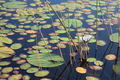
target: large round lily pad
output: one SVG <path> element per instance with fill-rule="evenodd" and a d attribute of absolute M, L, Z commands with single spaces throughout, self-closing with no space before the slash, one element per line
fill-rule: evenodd
<path fill-rule="evenodd" d="M 12 50 L 12 49 L 5 46 L 1 47 L 0 48 L 0 59 L 5 58 L 7 58 L 13 55 L 14 55 L 14 50 Z"/>
<path fill-rule="evenodd" d="M 42 67 L 54 67 L 59 66 L 63 64 L 64 59 L 58 55 L 54 54 L 51 54 L 52 61 L 50 58 L 49 54 L 47 53 L 41 53 L 41 55 L 40 53 L 38 57 L 37 54 L 29 55 L 27 59 L 27 61 L 31 64 L 35 66 L 39 66 L 38 65 Z"/>
<path fill-rule="evenodd" d="M 25 2 L 18 1 L 14 1 L 12 2 L 8 2 L 3 4 L 4 7 L 9 8 L 23 8 L 27 6 Z"/>

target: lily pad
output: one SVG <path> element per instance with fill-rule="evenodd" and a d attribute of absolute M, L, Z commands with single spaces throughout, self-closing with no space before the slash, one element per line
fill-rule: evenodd
<path fill-rule="evenodd" d="M 19 43 L 15 43 L 11 45 L 11 48 L 14 49 L 19 49 L 23 46 Z"/>
<path fill-rule="evenodd" d="M 6 61 L 1 61 L 0 64 L 0 66 L 6 66 L 10 64 L 10 62 Z"/>
<path fill-rule="evenodd" d="M 27 61 L 31 64 L 35 66 L 38 66 L 39 65 L 39 62 L 41 67 L 56 67 L 59 66 L 63 64 L 64 59 L 58 55 L 55 54 L 51 54 L 51 58 L 50 57 L 49 53 L 41 53 L 41 54 L 39 54 L 39 56 L 37 56 L 37 54 L 30 55 L 28 56 Z M 53 58 L 51 59 L 51 58 Z M 37 58 L 38 57 L 38 58 Z"/>
<path fill-rule="evenodd" d="M 113 42 L 117 42 L 117 44 L 119 40 L 118 39 L 118 35 L 119 37 L 118 33 L 114 33 L 110 35 L 110 40 Z"/>
<path fill-rule="evenodd" d="M 2 69 L 2 73 L 9 73 L 14 69 L 11 67 L 6 67 Z"/>
<path fill-rule="evenodd" d="M 23 78 L 23 80 L 30 80 L 30 76 L 28 75 L 24 75 Z"/>
<path fill-rule="evenodd" d="M 90 62 L 95 62 L 96 60 L 96 58 L 87 58 L 87 61 Z"/>
<path fill-rule="evenodd" d="M 4 7 L 9 8 L 23 8 L 27 6 L 25 2 L 18 1 L 14 1 L 12 2 L 8 2 L 3 4 Z"/>
<path fill-rule="evenodd" d="M 78 73 L 85 74 L 87 71 L 85 68 L 81 67 L 77 67 L 76 70 Z"/>
<path fill-rule="evenodd" d="M 13 75 L 8 78 L 8 80 L 19 80 L 23 77 L 22 76 L 21 74 L 15 74 L 17 75 Z"/>
<path fill-rule="evenodd" d="M 113 69 L 115 73 L 120 75 L 120 68 L 119 70 L 120 66 L 120 62 L 116 63 L 118 64 L 113 65 Z"/>
<path fill-rule="evenodd" d="M 45 70 L 41 70 L 43 71 L 39 71 L 34 74 L 36 77 L 43 77 L 48 75 L 49 73 L 49 71 Z"/>
<path fill-rule="evenodd" d="M 92 76 L 86 76 L 86 80 L 99 80 L 99 78 Z"/>
<path fill-rule="evenodd" d="M 4 47 L 0 47 L 0 59 L 5 58 L 7 58 L 13 55 L 14 55 L 15 52 L 10 48 L 3 46 Z"/>
<path fill-rule="evenodd" d="M 34 73 L 38 71 L 40 69 L 33 67 L 28 69 L 27 68 L 27 73 Z"/>
<path fill-rule="evenodd" d="M 12 39 L 11 39 L 7 37 L 0 37 L 0 42 L 6 43 L 7 44 L 11 44 L 13 42 Z"/>
<path fill-rule="evenodd" d="M 20 68 L 24 70 L 26 70 L 32 66 L 28 63 L 25 63 L 21 65 Z"/>

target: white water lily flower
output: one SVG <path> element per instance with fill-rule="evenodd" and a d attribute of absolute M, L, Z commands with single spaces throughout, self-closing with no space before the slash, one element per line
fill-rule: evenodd
<path fill-rule="evenodd" d="M 92 35 L 84 35 L 83 37 L 83 41 L 85 41 L 85 42 L 90 40 L 92 37 Z"/>
<path fill-rule="evenodd" d="M 89 41 L 92 37 L 92 35 L 84 35 L 83 37 L 79 37 L 80 42 L 81 41 L 85 41 L 85 42 Z"/>

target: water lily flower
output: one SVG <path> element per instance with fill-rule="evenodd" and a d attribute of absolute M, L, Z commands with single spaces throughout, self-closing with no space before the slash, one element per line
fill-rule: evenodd
<path fill-rule="evenodd" d="M 83 37 L 79 37 L 80 41 L 88 42 L 92 37 L 92 35 L 84 35 Z"/>

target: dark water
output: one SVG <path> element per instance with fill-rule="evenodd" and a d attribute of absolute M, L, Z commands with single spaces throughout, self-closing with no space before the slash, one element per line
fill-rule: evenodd
<path fill-rule="evenodd" d="M 76 68 L 77 67 L 81 65 L 80 58 L 79 52 L 78 54 L 77 52 L 76 61 L 76 62 L 73 61 L 73 64 L 70 64 L 70 58 L 69 53 L 70 53 L 68 44 L 66 48 L 62 49 L 63 55 L 65 62 L 64 64 L 58 67 L 50 68 L 42 68 L 43 70 L 47 70 L 51 73 L 47 76 L 46 77 L 51 79 L 52 80 L 86 80 L 86 76 L 93 76 L 99 78 L 99 80 L 120 80 L 120 76 L 113 71 L 113 66 L 115 63 L 115 62 L 119 61 L 119 57 L 118 43 L 114 43 L 109 40 L 108 35 L 106 30 L 103 31 L 98 31 L 98 40 L 103 40 L 107 43 L 106 44 L 105 46 L 98 46 L 98 48 L 96 51 L 96 43 L 89 43 L 88 45 L 90 48 L 88 55 L 88 59 L 90 57 L 94 57 L 98 60 L 100 60 L 104 62 L 104 65 L 101 67 L 104 69 L 100 70 L 96 71 L 97 70 L 92 70 L 89 68 L 88 67 L 88 63 L 85 62 L 83 66 L 83 67 L 87 69 L 87 73 L 85 74 L 80 74 L 75 70 Z M 30 35 L 28 33 L 26 37 L 17 33 L 16 32 L 14 36 L 7 36 L 15 41 L 13 42 L 16 43 L 22 43 L 22 45 L 24 45 L 21 49 L 17 50 L 15 50 L 16 54 L 16 57 L 23 53 L 26 54 L 27 52 L 28 51 L 23 49 L 25 48 L 29 48 L 34 45 L 36 45 L 36 42 L 28 43 L 27 40 L 31 37 L 29 37 Z M 34 75 L 34 74 L 27 73 L 25 70 L 19 70 L 19 73 L 23 74 L 21 75 L 26 75 L 26 74 L 30 76 L 32 78 L 29 80 L 39 80 L 42 78 L 36 78 Z M 15 64 L 17 63 L 11 60 L 14 57 L 10 57 L 10 58 L 1 59 L 1 61 L 12 61 L 11 65 L 7 65 L 10 67 L 18 67 L 21 65 L 19 64 Z M 105 59 L 105 56 L 108 54 L 113 54 L 118 55 L 116 60 L 109 61 Z M 53 32 L 53 29 L 51 28 L 47 29 L 42 29 L 42 31 L 44 35 L 44 37 L 48 37 L 50 40 L 50 36 L 48 36 L 49 33 Z M 72 0 L 48 0 L 52 3 L 50 4 L 58 4 L 70 1 L 74 1 Z M 84 21 L 87 19 L 87 15 L 81 15 L 84 17 L 83 24 L 84 24 L 83 27 L 87 28 L 90 26 Z M 113 31 L 113 33 L 117 32 L 117 29 L 118 25 L 117 24 L 112 27 Z M 15 25 L 20 25 L 19 22 L 15 22 L 11 20 L 11 21 L 8 22 L 11 23 Z M 37 33 L 37 41 L 40 41 L 41 38 L 40 33 Z M 19 41 L 16 39 L 20 37 L 24 37 L 24 39 L 25 40 Z M 8 19 L 11 17 L 6 17 L 2 15 L 0 16 L 4 19 Z M 59 54 L 59 52 L 58 50 L 54 50 L 53 53 L 58 54 Z M 29 4 L 35 1 L 30 0 L 26 2 Z M 76 33 L 76 31 L 72 32 L 71 31 L 71 35 L 73 35 L 73 37 Z M 47 20 L 47 23 L 45 24 L 51 24 L 51 20 Z M 94 11 L 90 14 L 96 15 L 96 11 Z M 103 24 L 99 27 L 103 28 L 106 26 Z M 67 35 L 65 34 L 60 35 L 63 37 Z M 46 0 L 41 0 L 41 2 L 44 2 Z M 51 44 L 51 46 L 55 46 L 55 44 Z M 58 18 L 54 16 L 54 19 Z M 11 46 L 9 45 L 5 44 L 9 47 Z M 115 11 L 117 14 L 117 9 Z M 10 74 L 12 75 L 12 71 Z M 74 17 L 73 15 L 72 19 Z M 95 27 L 94 30 L 96 30 Z M 15 13 L 14 11 L 13 13 Z M 12 30 L 14 30 L 13 28 Z M 5 67 L 7 67 L 6 65 Z M 32 26 L 32 23 L 31 24 Z"/>

